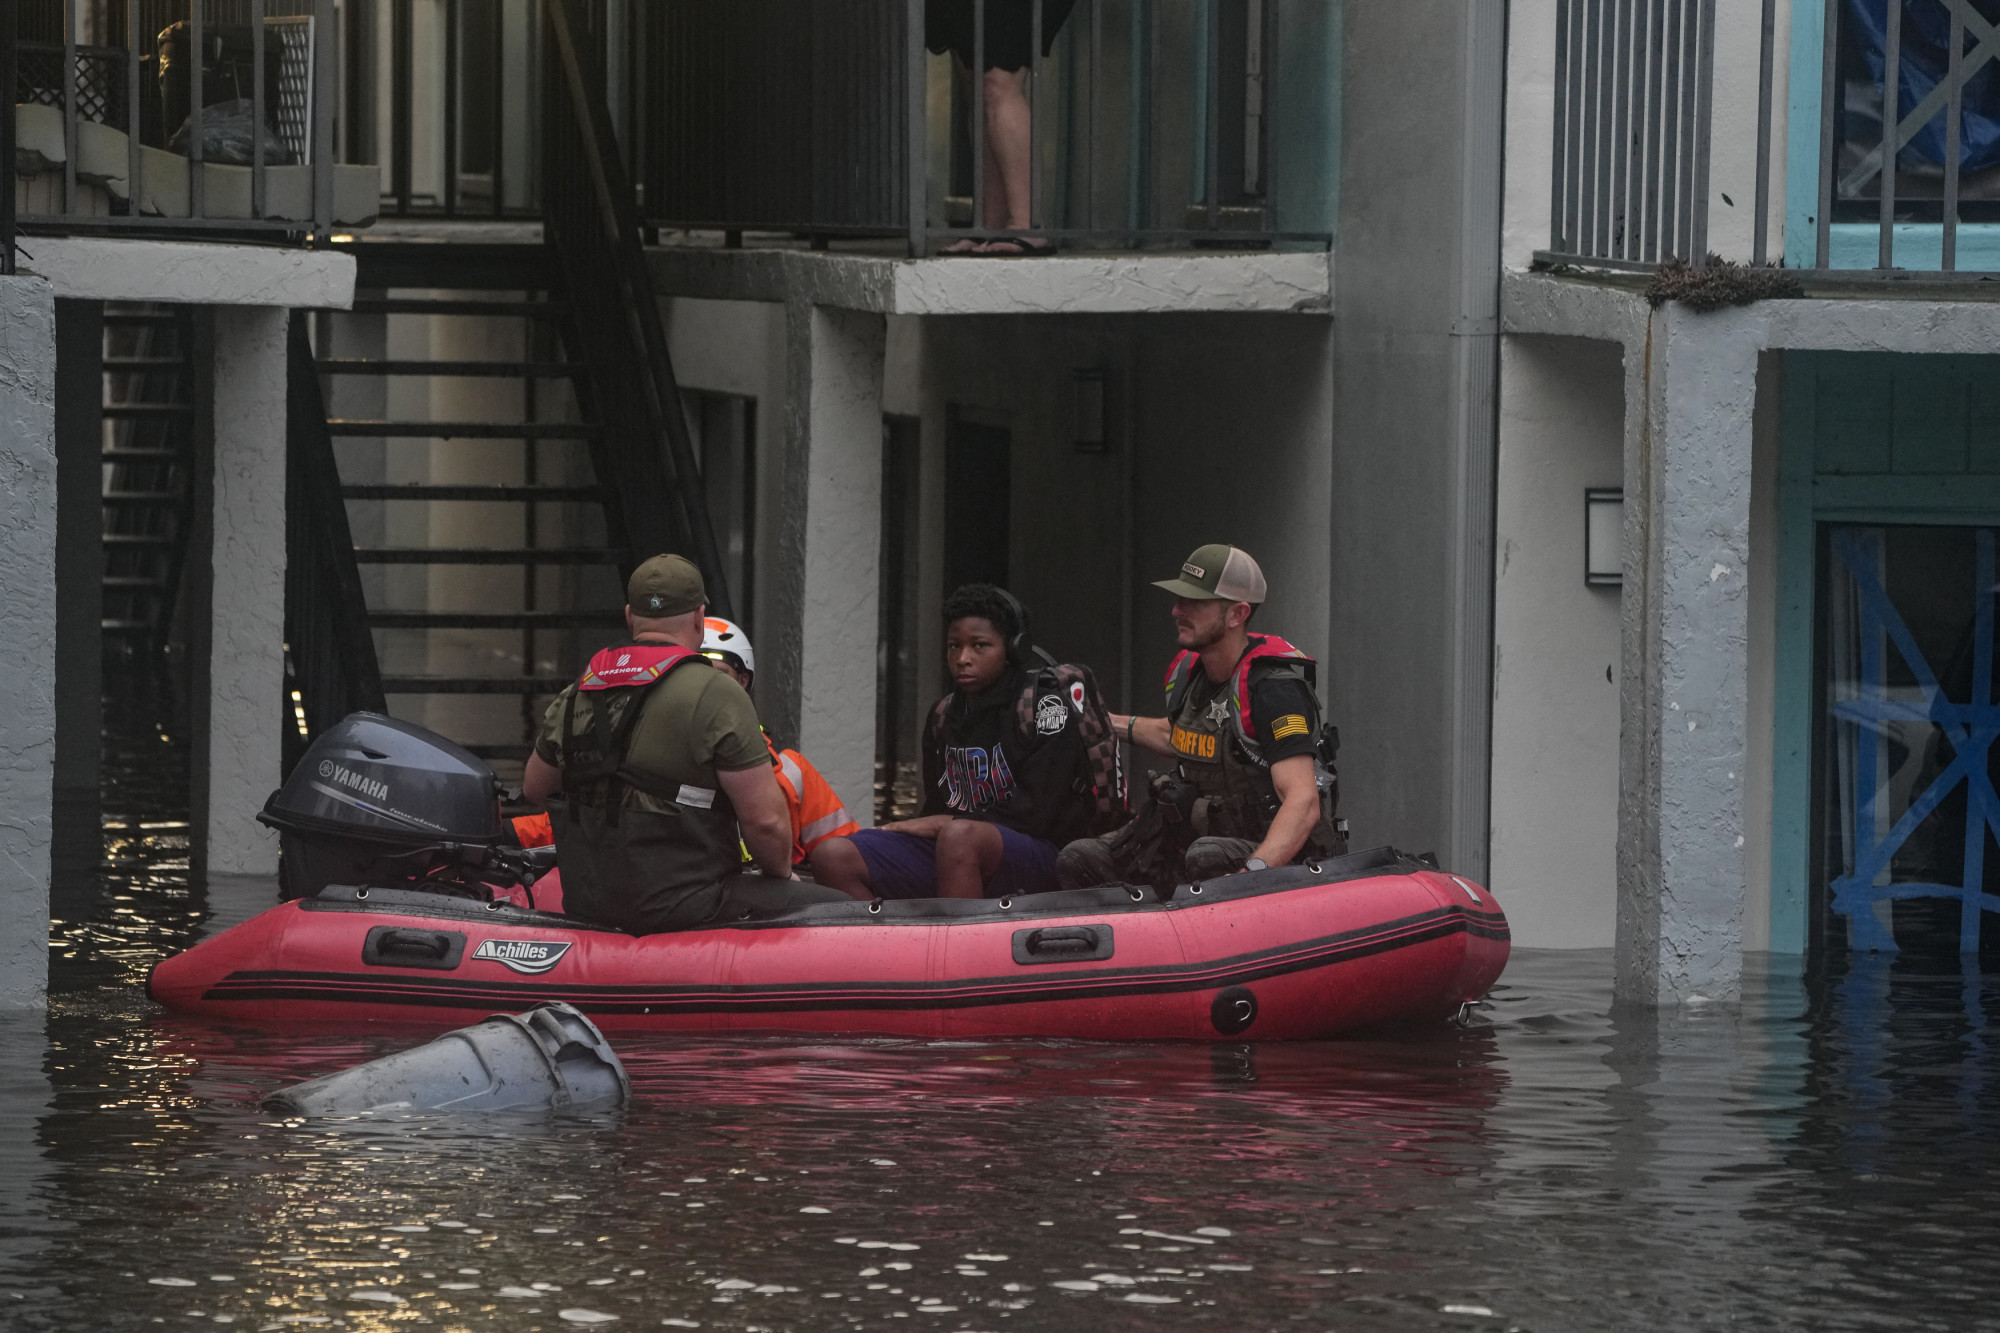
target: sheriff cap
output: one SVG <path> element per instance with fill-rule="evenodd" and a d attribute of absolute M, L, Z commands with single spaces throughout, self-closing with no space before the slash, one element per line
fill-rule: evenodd
<path fill-rule="evenodd" d="M 628 583 L 628 603 L 634 615 L 645 619 L 661 619 L 687 614 L 706 605 L 707 597 L 701 571 L 683 556 L 668 554 L 651 557 L 635 569 Z"/>
<path fill-rule="evenodd" d="M 1222 600 L 1260 605 L 1266 600 L 1268 590 L 1266 581 L 1257 563 L 1246 551 L 1224 544 L 1210 544 L 1197 549 L 1183 564 L 1180 577 L 1154 583 L 1176 596 L 1193 600 Z"/>

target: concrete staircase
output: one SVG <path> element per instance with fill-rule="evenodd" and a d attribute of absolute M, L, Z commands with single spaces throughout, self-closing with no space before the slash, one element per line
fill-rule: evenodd
<path fill-rule="evenodd" d="M 194 434 L 193 315 L 187 307 L 112 305 L 104 311 L 103 396 L 103 629 L 107 653 L 119 660 L 163 652 L 171 635 L 189 538 Z"/>
<path fill-rule="evenodd" d="M 620 634 L 621 568 L 629 556 L 608 538 L 599 450 L 604 431 L 590 416 L 588 375 L 572 358 L 575 317 L 543 246 L 381 242 L 356 244 L 360 293 L 352 312 L 321 316 L 317 356 L 354 548 L 390 711 L 441 731 L 507 768 L 524 758 L 548 697 L 575 677 L 588 653 Z"/>

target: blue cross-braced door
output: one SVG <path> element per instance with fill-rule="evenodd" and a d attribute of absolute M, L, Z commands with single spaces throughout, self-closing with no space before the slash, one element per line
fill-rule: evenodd
<path fill-rule="evenodd" d="M 1821 670 L 1830 745 L 1822 765 L 1824 871 L 1830 912 L 1844 920 L 1849 947 L 1888 953 L 1920 936 L 1931 949 L 1955 948 L 1961 954 L 1979 953 L 1984 913 L 2000 911 L 2000 798 L 1995 791 L 1992 751 L 2000 732 L 2000 704 L 1995 697 L 1995 528 L 1836 526 L 1827 530 Z"/>

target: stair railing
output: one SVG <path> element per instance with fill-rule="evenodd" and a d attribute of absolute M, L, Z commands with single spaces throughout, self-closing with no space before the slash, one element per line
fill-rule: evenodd
<path fill-rule="evenodd" d="M 574 356 L 585 368 L 604 433 L 593 449 L 613 544 L 629 552 L 625 571 L 654 554 L 675 550 L 691 556 L 703 571 L 712 612 L 730 616 L 731 602 L 651 276 L 645 261 L 636 198 L 610 123 L 603 90 L 600 41 L 594 39 L 580 0 L 547 0 L 546 17 L 543 171 L 544 225 L 575 314 L 570 324 Z"/>
<path fill-rule="evenodd" d="M 288 352 L 286 513 L 287 517 L 286 624 L 296 708 L 302 710 L 305 729 L 315 736 L 354 710 L 386 711 L 386 702 L 314 354 L 305 329 L 305 314 L 297 311 L 291 321 Z"/>

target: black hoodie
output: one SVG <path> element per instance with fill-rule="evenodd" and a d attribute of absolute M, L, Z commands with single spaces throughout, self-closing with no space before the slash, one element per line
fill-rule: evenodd
<path fill-rule="evenodd" d="M 988 690 L 972 697 L 956 691 L 934 711 L 924 733 L 924 815 L 955 814 L 984 819 L 1058 845 L 1090 835 L 1095 808 L 1089 759 L 1075 711 L 1052 683 L 1040 691 L 1031 708 L 1031 725 L 1024 731 L 1019 725 L 1017 708 L 1027 681 L 1017 668 Z"/>

